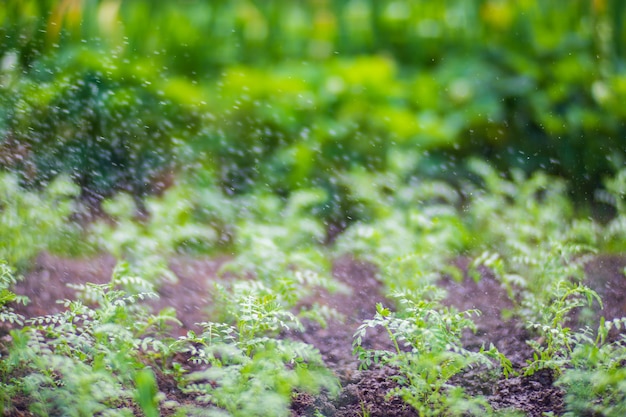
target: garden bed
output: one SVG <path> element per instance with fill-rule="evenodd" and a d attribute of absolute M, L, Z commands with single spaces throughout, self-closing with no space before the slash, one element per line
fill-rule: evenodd
<path fill-rule="evenodd" d="M 310 323 L 305 332 L 288 335 L 319 348 L 326 365 L 338 376 L 341 383 L 341 392 L 333 399 L 324 394 L 316 396 L 304 393 L 295 395 L 292 405 L 292 416 L 312 416 L 316 411 L 328 416 L 349 417 L 365 416 L 410 416 L 418 414 L 398 397 L 387 397 L 388 391 L 396 385 L 391 368 L 358 369 L 360 364 L 352 353 L 353 335 L 361 323 L 375 314 L 375 303 L 390 304 L 383 295 L 374 265 L 343 256 L 334 262 L 333 276 L 349 288 L 350 292 L 320 293 L 307 302 L 323 302 L 344 316 L 344 320 L 331 320 L 326 328 Z M 483 314 L 476 318 L 477 331 L 464 333 L 464 346 L 474 351 L 492 343 L 511 360 L 514 368 L 520 371 L 534 352 L 525 342 L 531 337 L 522 322 L 502 320 L 502 312 L 513 307 L 506 293 L 490 271 L 485 269 L 479 282 L 466 276 L 462 281 L 445 278 L 439 283 L 448 293 L 445 303 L 462 310 L 479 309 Z M 74 290 L 66 284 L 105 283 L 110 279 L 115 263 L 113 258 L 106 256 L 85 260 L 66 259 L 44 254 L 38 258 L 36 265 L 16 287 L 14 292 L 31 298 L 30 305 L 19 307 L 18 312 L 28 318 L 61 312 L 63 308 L 56 300 L 75 298 Z M 531 376 L 512 376 L 505 378 L 479 366 L 454 377 L 453 383 L 464 387 L 469 394 L 484 396 L 494 409 L 512 408 L 530 416 L 541 416 L 546 413 L 563 414 L 563 390 L 553 385 L 554 379 L 550 371 L 540 371 Z M 165 284 L 159 289 L 160 299 L 153 304 L 156 310 L 172 306 L 182 324 L 171 331 L 178 336 L 190 330 L 199 331 L 198 323 L 207 320 L 211 288 L 221 261 L 210 259 L 176 258 L 170 266 L 180 280 L 174 284 Z M 586 265 L 587 284 L 602 296 L 604 309 L 596 312 L 608 320 L 626 315 L 626 280 L 623 275 L 626 259 L 620 256 L 598 256 Z M 170 400 L 180 404 L 193 403 L 193 399 L 179 390 L 171 378 L 157 372 L 159 390 Z M 369 348 L 391 349 L 389 338 L 384 331 L 370 332 L 364 344 Z M 29 416 L 27 401 L 16 400 L 10 416 Z M 457 261 L 459 267 L 467 271 L 468 261 L 461 258 Z M 161 408 L 162 415 L 172 414 L 170 409 Z"/>

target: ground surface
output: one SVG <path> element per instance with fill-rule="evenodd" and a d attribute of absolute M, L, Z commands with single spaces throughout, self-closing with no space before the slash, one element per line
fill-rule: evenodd
<path fill-rule="evenodd" d="M 381 294 L 381 285 L 376 276 L 376 267 L 347 257 L 335 261 L 333 272 L 335 278 L 350 287 L 353 293 L 339 293 L 323 297 L 324 301 L 344 315 L 344 322 L 334 321 L 326 328 L 312 326 L 303 334 L 293 336 L 314 345 L 320 350 L 328 366 L 336 372 L 342 383 L 342 390 L 337 399 L 317 398 L 306 395 L 298 395 L 293 404 L 293 417 L 311 415 L 317 409 L 327 416 L 350 417 L 364 416 L 412 416 L 416 414 L 398 399 L 387 399 L 386 394 L 393 385 L 390 369 L 359 371 L 357 362 L 352 355 L 352 336 L 362 320 L 373 317 L 376 302 L 387 302 Z M 448 291 L 447 303 L 461 310 L 477 308 L 484 313 L 477 320 L 478 332 L 465 335 L 466 347 L 478 349 L 482 345 L 492 343 L 511 360 L 516 367 L 521 367 L 531 355 L 531 350 L 525 342 L 528 337 L 522 323 L 501 320 L 501 311 L 510 307 L 510 303 L 501 287 L 488 271 L 484 271 L 482 279 L 477 283 L 468 278 L 459 283 L 445 278 L 441 283 Z M 56 300 L 74 297 L 74 291 L 65 284 L 89 282 L 102 283 L 109 281 L 115 262 L 113 258 L 105 256 L 87 260 L 69 260 L 43 254 L 38 259 L 35 267 L 17 287 L 16 292 L 28 296 L 32 301 L 27 307 L 20 307 L 20 313 L 31 317 L 59 312 L 62 307 Z M 553 412 L 556 416 L 563 413 L 563 393 L 552 384 L 551 376 L 541 372 L 531 377 L 512 377 L 508 379 L 488 377 L 479 368 L 456 378 L 454 382 L 462 385 L 472 394 L 485 396 L 494 408 L 515 408 L 530 416 L 540 416 L 545 412 Z M 167 284 L 160 289 L 161 299 L 154 304 L 157 309 L 170 306 L 175 308 L 183 325 L 173 332 L 182 333 L 195 328 L 195 323 L 205 320 L 211 284 L 220 265 L 221 261 L 179 258 L 171 262 L 171 268 L 179 277 L 178 284 Z M 626 262 L 624 257 L 604 256 L 595 259 L 587 265 L 588 285 L 600 293 L 605 303 L 601 312 L 607 319 L 626 316 L 626 279 L 623 273 Z M 369 347 L 383 348 L 389 345 L 385 335 L 372 333 L 366 342 Z M 175 384 L 165 378 L 159 378 L 160 389 L 168 396 L 177 396 Z M 468 262 L 460 258 L 458 266 L 464 267 Z M 29 415 L 18 410 L 19 415 Z M 186 398 L 175 398 L 182 402 Z"/>

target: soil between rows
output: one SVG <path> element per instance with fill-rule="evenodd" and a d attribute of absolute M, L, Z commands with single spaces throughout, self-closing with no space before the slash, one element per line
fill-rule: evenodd
<path fill-rule="evenodd" d="M 315 397 L 305 394 L 296 395 L 292 407 L 292 417 L 309 416 L 317 409 L 327 416 L 348 417 L 363 416 L 365 412 L 372 416 L 413 416 L 417 414 L 397 398 L 387 398 L 386 394 L 394 385 L 391 369 L 358 370 L 358 364 L 352 353 L 352 336 L 363 320 L 374 316 L 376 302 L 391 305 L 383 296 L 376 269 L 373 265 L 343 256 L 335 261 L 333 271 L 335 278 L 351 289 L 351 293 L 326 294 L 314 301 L 322 301 L 343 315 L 344 321 L 332 320 L 326 328 L 310 325 L 306 332 L 292 336 L 313 345 L 319 349 L 328 367 L 341 379 L 342 389 L 338 397 L 331 400 L 322 395 Z M 464 337 L 465 346 L 474 350 L 492 343 L 514 363 L 520 369 L 533 354 L 526 341 L 529 337 L 522 323 L 502 320 L 501 311 L 511 308 L 511 304 L 500 285 L 488 271 L 484 271 L 479 283 L 467 277 L 461 282 L 443 278 L 440 284 L 448 290 L 446 303 L 461 310 L 478 309 L 483 313 L 476 319 L 477 333 L 468 332 Z M 35 266 L 17 286 L 15 292 L 30 297 L 31 303 L 27 306 L 18 308 L 18 312 L 30 318 L 62 311 L 62 305 L 55 300 L 75 298 L 74 290 L 66 284 L 91 282 L 104 283 L 109 281 L 116 261 L 111 257 L 105 256 L 84 260 L 58 258 L 44 253 L 38 258 Z M 471 394 L 485 396 L 495 409 L 513 408 L 533 417 L 549 412 L 559 415 L 563 413 L 563 392 L 554 386 L 551 376 L 546 373 L 538 373 L 530 377 L 495 378 L 477 367 L 456 377 L 454 383 L 461 385 Z M 197 323 L 207 320 L 207 310 L 210 303 L 210 291 L 223 259 L 195 259 L 179 257 L 173 260 L 170 266 L 179 278 L 178 284 L 164 284 L 159 291 L 161 298 L 154 303 L 155 310 L 172 306 L 183 325 L 173 330 L 177 336 L 191 329 L 198 330 Z M 626 258 L 618 256 L 599 256 L 587 265 L 587 284 L 599 293 L 604 302 L 604 308 L 596 313 L 610 319 L 626 316 L 626 280 L 624 273 Z M 167 397 L 182 403 L 190 401 L 176 389 L 175 382 L 157 374 L 160 389 Z M 390 345 L 386 334 L 369 332 L 365 343 L 367 347 L 386 348 Z M 16 416 L 30 415 L 27 411 L 27 404 L 20 405 L 18 400 Z M 462 269 L 467 267 L 468 260 L 460 259 L 456 262 Z M 165 416 L 169 410 L 162 410 Z"/>

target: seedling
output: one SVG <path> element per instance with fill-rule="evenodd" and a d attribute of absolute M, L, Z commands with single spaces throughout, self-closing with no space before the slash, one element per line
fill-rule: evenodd
<path fill-rule="evenodd" d="M 289 416 L 289 403 L 295 390 L 317 393 L 323 388 L 335 394 L 338 388 L 337 381 L 325 367 L 318 351 L 311 346 L 301 342 L 275 337 L 281 332 L 291 330 L 303 330 L 298 318 L 283 307 L 276 296 L 268 289 L 257 283 L 248 285 L 243 283 L 234 288 L 228 299 L 233 324 L 213 322 L 202 323 L 203 332 L 198 335 L 191 333 L 177 342 L 195 364 L 206 366 L 205 370 L 193 372 L 183 379 L 184 390 L 196 396 L 197 401 L 226 411 L 233 416 Z"/>
<path fill-rule="evenodd" d="M 499 357 L 506 372 L 511 372 L 511 364 L 493 347 L 488 351 L 473 352 L 465 349 L 460 342 L 463 329 L 476 329 L 471 317 L 480 313 L 475 310 L 460 312 L 440 306 L 436 300 L 425 297 L 431 288 L 425 287 L 422 291 L 414 293 L 398 293 L 394 295 L 402 308 L 400 312 L 393 312 L 379 303 L 374 318 L 363 323 L 354 335 L 354 351 L 364 368 L 376 365 L 389 366 L 397 372 L 394 378 L 399 386 L 387 394 L 399 396 L 416 410 L 420 416 L 453 415 L 475 414 L 487 412 L 490 408 L 484 399 L 468 397 L 460 387 L 455 387 L 449 384 L 450 379 L 467 368 L 474 365 L 493 366 L 490 357 Z M 393 350 L 378 350 L 364 349 L 362 345 L 368 329 L 379 326 L 385 329 L 393 346 Z"/>

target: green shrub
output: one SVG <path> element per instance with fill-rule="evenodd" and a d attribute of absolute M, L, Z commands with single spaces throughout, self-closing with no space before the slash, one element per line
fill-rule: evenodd
<path fill-rule="evenodd" d="M 395 150 L 429 152 L 429 162 L 413 168 L 423 173 L 439 166 L 441 161 L 481 154 L 502 170 L 515 166 L 531 173 L 540 169 L 569 178 L 571 191 L 587 197 L 605 175 L 614 171 L 605 159 L 623 160 L 623 98 L 626 88 L 619 68 L 624 59 L 622 44 L 626 35 L 622 3 L 577 0 L 566 10 L 534 0 L 520 4 L 508 1 L 487 1 L 475 4 L 457 0 L 436 5 L 423 1 L 304 1 L 286 6 L 259 1 L 202 3 L 194 0 L 181 5 L 166 0 L 150 7 L 138 1 L 77 3 L 68 8 L 60 1 L 10 0 L 0 15 L 2 74 L 0 128 L 4 141 L 28 141 L 39 178 L 49 178 L 61 170 L 69 173 L 96 194 L 126 187 L 140 194 L 150 192 L 156 175 L 171 168 L 171 151 L 192 140 L 206 152 L 194 154 L 207 165 L 217 166 L 226 186 L 242 191 L 263 183 L 282 193 L 310 184 L 332 188 L 331 170 L 347 171 L 357 164 L 375 170 L 386 169 L 386 155 Z"/>
<path fill-rule="evenodd" d="M 186 138 L 194 123 L 192 113 L 160 90 L 164 85 L 152 87 L 145 80 L 145 74 L 135 73 L 91 52 L 82 52 L 62 63 L 41 63 L 43 74 L 49 65 L 60 65 L 65 69 L 55 76 L 40 75 L 31 79 L 24 79 L 4 87 L 0 94 L 11 97 L 4 100 L 6 105 L 2 129 L 7 146 L 15 142 L 25 150 L 21 157 L 8 158 L 3 165 L 24 171 L 27 180 L 36 183 L 46 182 L 63 173 L 81 186 L 82 194 L 97 202 L 115 190 L 126 189 L 139 197 L 164 187 L 163 180 L 173 168 L 176 142 Z"/>
<path fill-rule="evenodd" d="M 609 205 L 614 209 L 615 214 L 609 221 L 603 231 L 600 241 L 603 246 L 606 250 L 618 252 L 622 251 L 626 246 L 626 170 L 620 169 L 615 175 L 604 179 L 605 189 L 596 191 L 596 196 L 599 201 Z"/>

